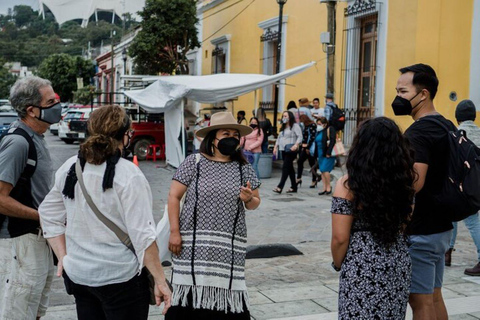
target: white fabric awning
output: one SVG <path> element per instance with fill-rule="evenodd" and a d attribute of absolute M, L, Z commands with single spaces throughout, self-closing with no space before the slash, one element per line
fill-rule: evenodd
<path fill-rule="evenodd" d="M 166 110 L 178 104 L 183 97 L 202 103 L 215 103 L 228 100 L 266 86 L 270 85 L 299 73 L 313 66 L 316 62 L 311 62 L 304 65 L 273 75 L 251 74 L 233 74 L 229 73 L 199 76 L 156 76 L 158 77 L 147 76 L 143 77 L 142 81 L 147 82 L 157 80 L 145 89 L 139 90 L 126 91 L 125 94 L 147 111 L 152 112 L 162 112 L 160 109 Z"/>

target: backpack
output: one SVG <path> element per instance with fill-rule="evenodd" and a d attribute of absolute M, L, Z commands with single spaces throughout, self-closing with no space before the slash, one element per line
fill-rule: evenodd
<path fill-rule="evenodd" d="M 2 139 L 8 135 L 14 134 L 22 136 L 26 139 L 29 145 L 28 158 L 25 168 L 16 184 L 10 193 L 10 196 L 27 207 L 36 208 L 33 204 L 33 198 L 31 190 L 31 178 L 36 170 L 37 160 L 37 152 L 33 141 L 29 134 L 23 128 L 10 128 L 8 133 L 2 136 Z M 25 234 L 38 228 L 40 223 L 38 221 L 9 217 L 9 221 L 8 230 L 12 239 L 13 238 Z M 5 216 L 0 213 L 0 226 L 5 222 Z"/>
<path fill-rule="evenodd" d="M 344 110 L 339 108 L 337 105 L 331 104 L 329 106 L 332 110 L 331 118 L 330 119 L 330 123 L 335 129 L 337 131 L 343 130 L 345 126 L 345 114 Z"/>
<path fill-rule="evenodd" d="M 480 149 L 473 142 L 468 139 L 464 130 L 450 130 L 447 126 L 437 119 L 426 117 L 422 120 L 434 122 L 447 131 L 448 135 L 448 142 L 447 179 L 445 180 L 440 193 L 434 196 L 435 201 L 445 207 L 451 214 L 451 222 L 460 221 L 479 211 L 480 207 Z"/>

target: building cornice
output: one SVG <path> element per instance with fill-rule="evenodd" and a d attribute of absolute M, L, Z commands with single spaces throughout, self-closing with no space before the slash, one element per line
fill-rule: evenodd
<path fill-rule="evenodd" d="M 199 5 L 198 10 L 199 13 L 202 13 L 211 9 L 229 0 L 211 0 L 210 2 L 203 4 Z"/>

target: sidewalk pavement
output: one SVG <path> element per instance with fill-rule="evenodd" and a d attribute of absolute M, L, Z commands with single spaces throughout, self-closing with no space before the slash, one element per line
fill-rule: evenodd
<path fill-rule="evenodd" d="M 271 191 L 278 183 L 281 173 L 277 162 L 272 171 L 272 178 L 262 180 L 260 191 L 262 203 L 257 210 L 247 212 L 248 245 L 269 244 L 291 244 L 301 251 L 304 255 L 263 259 L 248 259 L 246 263 L 246 272 L 247 284 L 250 296 L 252 319 L 259 320 L 267 319 L 312 320 L 337 319 L 338 274 L 331 269 L 330 264 L 332 260 L 330 252 L 331 223 L 330 214 L 331 196 L 317 196 L 320 185 L 315 189 L 309 189 L 308 166 L 303 178 L 304 184 L 296 194 L 276 194 Z M 453 254 L 452 266 L 446 268 L 443 293 L 451 319 L 480 319 L 480 277 L 470 277 L 463 274 L 463 269 L 473 266 L 476 262 L 476 250 L 472 240 L 463 223 L 459 223 L 456 250 Z M 170 181 L 176 169 L 165 166 L 163 162 L 147 162 L 140 162 L 140 167 L 150 183 L 153 195 L 155 218 L 157 222 L 161 217 L 168 193 Z M 55 279 L 50 307 L 44 320 L 63 320 L 76 319 L 74 300 L 65 293 L 61 279 Z M 160 308 L 151 307 L 150 319 L 163 319 Z M 344 174 L 340 168 L 335 168 L 332 174 L 334 183 Z M 170 268 L 166 268 L 166 272 L 170 274 Z M 411 320 L 411 312 L 406 317 Z"/>

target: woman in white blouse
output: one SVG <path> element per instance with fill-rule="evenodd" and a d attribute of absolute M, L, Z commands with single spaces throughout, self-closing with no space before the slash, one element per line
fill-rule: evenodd
<path fill-rule="evenodd" d="M 93 112 L 88 123 L 89 138 L 81 145 L 79 154 L 66 161 L 56 173 L 54 186 L 38 210 L 44 235 L 58 258 L 58 267 L 57 276 L 64 276 L 67 292 L 75 297 L 78 319 L 148 319 L 150 294 L 146 268 L 150 271 L 155 281 L 155 293 L 157 306 L 165 300 L 165 313 L 170 305 L 170 294 L 159 258 L 152 210 L 152 195 L 148 182 L 138 167 L 121 157 L 121 150 L 128 145 L 131 137 L 131 120 L 120 106 L 104 106 Z M 100 212 L 130 237 L 133 246 L 132 251 L 97 217 L 85 199 L 75 171 L 77 158 L 82 168 L 84 184 L 89 195 Z"/>
<path fill-rule="evenodd" d="M 281 193 L 288 177 L 290 178 L 291 186 L 287 193 L 293 193 L 297 192 L 297 184 L 295 178 L 295 171 L 293 163 L 297 156 L 298 150 L 303 138 L 301 127 L 295 121 L 295 117 L 291 111 L 284 111 L 282 117 L 282 125 L 274 149 L 274 154 L 281 152 L 283 161 L 282 174 L 280 182 L 274 190 L 272 191 L 276 193 Z"/>

